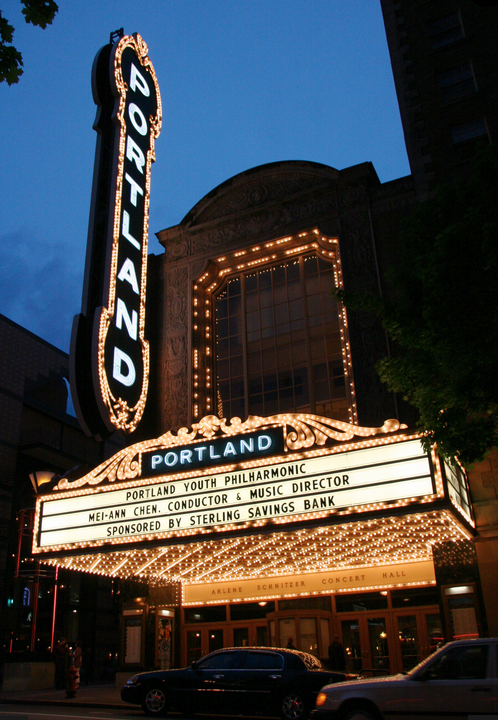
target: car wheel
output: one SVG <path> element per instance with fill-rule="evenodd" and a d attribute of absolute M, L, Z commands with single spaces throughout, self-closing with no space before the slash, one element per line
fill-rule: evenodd
<path fill-rule="evenodd" d="M 151 687 L 145 692 L 142 703 L 142 709 L 146 715 L 151 716 L 161 717 L 166 715 L 168 711 L 168 707 L 166 697 L 162 689 L 158 687 Z"/>
<path fill-rule="evenodd" d="M 281 708 L 281 716 L 282 720 L 302 720 L 307 716 L 308 712 L 307 704 L 302 696 L 296 693 L 288 692 L 283 698 Z"/>

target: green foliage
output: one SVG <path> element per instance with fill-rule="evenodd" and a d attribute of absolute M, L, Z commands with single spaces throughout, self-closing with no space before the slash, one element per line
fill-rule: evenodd
<path fill-rule="evenodd" d="M 14 31 L 14 29 L 2 15 L 0 11 L 0 82 L 6 81 L 10 85 L 18 82 L 19 77 L 22 73 L 22 57 L 15 47 L 11 45 Z"/>
<path fill-rule="evenodd" d="M 25 17 L 26 22 L 45 29 L 47 24 L 51 24 L 58 10 L 57 4 L 52 0 L 21 0 L 22 5 L 24 5 L 22 12 Z"/>
<path fill-rule="evenodd" d="M 494 148 L 480 152 L 466 177 L 439 189 L 431 199 L 418 205 L 403 227 L 400 240 L 401 260 L 388 274 L 389 300 L 365 295 L 342 293 L 338 296 L 348 305 L 377 313 L 399 352 L 395 357 L 382 359 L 377 366 L 379 376 L 391 390 L 400 394 L 419 411 L 419 428 L 424 435 L 426 448 L 437 443 L 439 453 L 447 457 L 457 456 L 466 467 L 480 460 L 497 444 L 498 405 L 498 156 Z"/>
<path fill-rule="evenodd" d="M 23 73 L 23 62 L 21 53 L 12 45 L 14 31 L 14 27 L 4 18 L 0 11 L 0 83 L 5 81 L 10 85 L 18 83 L 20 77 Z M 24 7 L 22 12 L 25 17 L 26 22 L 45 29 L 48 24 L 51 24 L 58 10 L 58 7 L 54 0 L 21 0 Z"/>

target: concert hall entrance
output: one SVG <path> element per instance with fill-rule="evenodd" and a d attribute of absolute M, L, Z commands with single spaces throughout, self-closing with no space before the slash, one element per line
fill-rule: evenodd
<path fill-rule="evenodd" d="M 315 654 L 326 666 L 328 659 L 328 646 L 336 634 L 345 649 L 347 671 L 375 676 L 407 671 L 432 652 L 443 639 L 443 629 L 436 587 L 428 587 L 334 595 L 311 598 L 298 598 L 257 603 L 242 603 L 186 608 L 182 610 L 182 666 L 216 649 L 233 646 L 262 646 L 285 647 L 291 642 L 297 649 Z"/>

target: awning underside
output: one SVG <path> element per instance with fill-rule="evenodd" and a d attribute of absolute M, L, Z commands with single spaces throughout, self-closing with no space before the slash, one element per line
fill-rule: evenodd
<path fill-rule="evenodd" d="M 223 538 L 180 545 L 155 546 L 117 551 L 96 549 L 93 553 L 53 559 L 39 558 L 42 562 L 67 569 L 112 577 L 141 579 L 154 584 L 185 583 L 211 583 L 333 570 L 358 566 L 414 562 L 432 559 L 432 547 L 439 543 L 468 539 L 470 535 L 449 511 L 441 510 L 430 512 L 371 519 L 316 528 L 285 531 L 234 538 Z"/>

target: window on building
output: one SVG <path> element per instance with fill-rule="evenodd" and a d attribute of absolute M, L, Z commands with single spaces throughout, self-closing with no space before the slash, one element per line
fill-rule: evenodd
<path fill-rule="evenodd" d="M 332 298 L 334 287 L 343 288 L 338 238 L 326 238 L 316 229 L 237 250 L 211 260 L 193 285 L 192 364 L 192 413 L 194 419 L 212 415 L 229 420 L 236 417 L 245 422 L 249 416 L 268 416 L 287 412 L 316 414 L 351 423 L 357 422 L 346 310 Z"/>
<path fill-rule="evenodd" d="M 480 139 L 488 139 L 487 127 L 484 118 L 479 118 L 451 128 L 451 133 L 453 144 L 456 145 L 470 141 Z"/>
<path fill-rule="evenodd" d="M 283 260 L 269 267 L 231 274 L 214 298 L 216 371 L 218 400 L 222 404 L 224 417 L 259 415 L 267 416 L 288 411 L 309 412 L 349 421 L 339 307 L 331 296 L 335 285 L 333 264 L 313 252 L 299 257 Z"/>
<path fill-rule="evenodd" d="M 431 49 L 435 50 L 439 48 L 444 47 L 457 41 L 464 37 L 464 31 L 459 12 L 457 12 L 442 18 L 432 23 L 429 28 L 429 36 Z"/>
<path fill-rule="evenodd" d="M 470 519 L 471 515 L 470 501 L 466 476 L 462 470 L 457 464 L 449 462 L 444 462 L 444 468 L 448 492 L 450 498 Z"/>
<path fill-rule="evenodd" d="M 443 103 L 448 103 L 472 95 L 477 89 L 473 71 L 470 61 L 464 64 L 450 69 L 438 74 L 438 81 L 441 99 Z"/>

